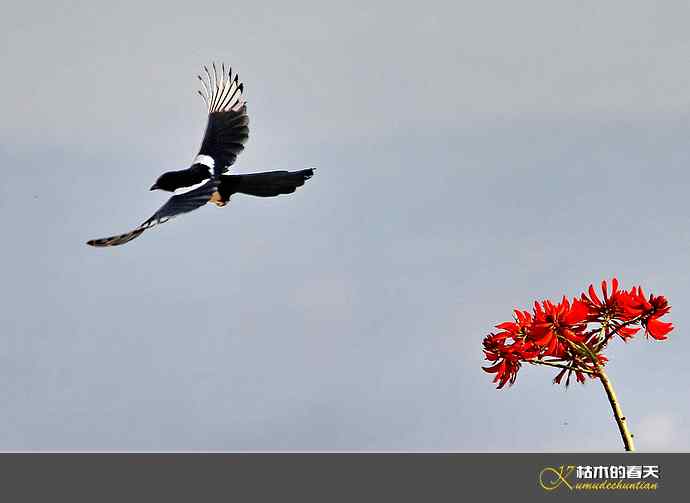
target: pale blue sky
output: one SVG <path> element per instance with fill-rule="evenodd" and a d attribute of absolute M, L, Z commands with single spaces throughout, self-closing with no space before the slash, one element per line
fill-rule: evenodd
<path fill-rule="evenodd" d="M 676 329 L 665 344 L 639 339 L 611 347 L 609 371 L 640 450 L 690 450 L 689 377 L 690 232 L 687 211 L 690 111 L 690 5 L 686 2 L 599 1 L 429 2 L 403 8 L 397 1 L 327 4 L 320 2 L 23 2 L 7 3 L 0 20 L 2 79 L 0 130 L 2 258 L 0 328 L 0 450 L 370 450 L 535 451 L 619 450 L 621 441 L 598 382 L 565 390 L 550 383 L 555 371 L 525 367 L 512 390 L 496 391 L 482 370 L 481 340 L 491 327 L 536 298 L 570 296 L 610 275 L 670 297 Z M 186 167 L 198 148 L 206 118 L 194 75 L 213 59 L 231 64 L 245 81 L 252 135 L 236 169 L 250 171 L 319 167 L 318 174 L 294 195 L 272 199 L 238 198 L 225 209 L 205 208 L 152 231 L 124 247 L 103 250 L 87 247 L 84 240 L 126 230 L 151 215 L 165 197 L 147 190 L 161 171 Z"/>

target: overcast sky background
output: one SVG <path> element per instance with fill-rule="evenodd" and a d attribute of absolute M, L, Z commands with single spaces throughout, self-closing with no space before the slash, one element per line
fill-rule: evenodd
<path fill-rule="evenodd" d="M 555 370 L 523 367 L 513 388 L 496 392 L 482 366 L 481 340 L 494 324 L 510 318 L 512 307 L 529 307 L 533 299 L 576 295 L 590 283 L 617 275 L 626 287 L 638 284 L 669 297 L 676 329 L 664 343 L 640 339 L 611 345 L 609 372 L 640 450 L 690 450 L 690 338 L 690 218 L 688 214 L 690 99 L 690 4 L 684 1 L 429 2 L 407 7 L 399 2 L 4 2 L 0 20 L 2 80 L 0 98 L 0 225 L 3 232 L 0 268 L 0 450 L 619 451 L 623 446 L 599 382 L 564 389 L 551 383 Z M 126 246 L 108 249 L 86 247 L 85 240 L 126 231 L 149 216 L 167 197 L 147 190 L 162 171 L 186 168 L 198 149 L 206 118 L 195 75 L 211 59 L 233 65 L 245 83 L 252 138 L 237 163 L 238 172 L 319 167 L 317 175 L 295 194 L 267 200 L 240 195 L 226 209 L 206 208 L 151 231 Z"/>

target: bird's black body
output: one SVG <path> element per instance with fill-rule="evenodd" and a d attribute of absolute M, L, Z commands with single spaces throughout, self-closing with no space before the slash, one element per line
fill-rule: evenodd
<path fill-rule="evenodd" d="M 228 69 L 227 74 L 223 65 L 219 76 L 214 64 L 212 73 L 205 66 L 207 80 L 199 76 L 204 90 L 199 92 L 207 104 L 209 113 L 205 134 L 198 154 L 188 169 L 166 172 L 157 179 L 151 190 L 161 190 L 176 193 L 153 216 L 128 233 L 87 241 L 89 245 L 103 247 L 123 244 L 136 238 L 149 228 L 182 214 L 196 209 L 210 202 L 220 207 L 225 206 L 233 194 L 240 193 L 261 197 L 270 197 L 293 192 L 313 176 L 314 169 L 307 169 L 295 172 L 281 171 L 236 175 L 227 173 L 243 149 L 249 135 L 249 120 L 243 92 L 243 84 L 238 81 L 238 76 Z"/>

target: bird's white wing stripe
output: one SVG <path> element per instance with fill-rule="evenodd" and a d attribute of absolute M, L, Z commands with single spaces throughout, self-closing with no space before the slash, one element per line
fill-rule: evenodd
<path fill-rule="evenodd" d="M 187 187 L 181 187 L 175 190 L 174 189 L 174 194 L 178 195 L 187 193 L 200 187 L 205 184 L 208 180 L 209 179 L 205 179 L 200 182 L 191 186 Z"/>
<path fill-rule="evenodd" d="M 207 166 L 211 171 L 214 169 L 215 163 L 214 159 L 211 156 L 203 154 L 198 154 L 200 155 L 197 155 L 192 164 L 201 164 Z"/>

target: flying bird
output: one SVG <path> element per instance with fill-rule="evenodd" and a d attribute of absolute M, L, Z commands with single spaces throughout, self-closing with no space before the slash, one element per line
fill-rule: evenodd
<path fill-rule="evenodd" d="M 147 230 L 182 214 L 192 211 L 210 203 L 223 208 L 233 194 L 239 193 L 262 197 L 269 197 L 292 193 L 314 175 L 314 169 L 306 169 L 298 171 L 277 171 L 249 174 L 229 174 L 229 169 L 243 150 L 249 134 L 246 101 L 243 95 L 244 87 L 230 67 L 226 70 L 224 63 L 219 70 L 214 63 L 211 71 L 204 65 L 204 76 L 198 75 L 202 88 L 198 92 L 205 101 L 208 111 L 208 121 L 200 150 L 188 169 L 164 172 L 149 189 L 175 193 L 171 198 L 148 219 L 129 232 L 104 238 L 89 240 L 88 245 L 102 247 L 122 245 L 138 237 Z"/>

